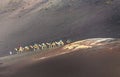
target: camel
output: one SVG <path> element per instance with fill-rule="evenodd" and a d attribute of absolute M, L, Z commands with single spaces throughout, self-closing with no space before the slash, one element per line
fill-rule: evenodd
<path fill-rule="evenodd" d="M 52 44 L 50 43 L 47 43 L 45 44 L 49 46 L 47 47 L 51 49 L 52 48 Z"/>
<path fill-rule="evenodd" d="M 53 49 L 54 48 L 56 47 L 56 43 L 54 42 L 51 44 Z"/>
<path fill-rule="evenodd" d="M 39 45 L 37 44 L 35 44 L 33 45 L 34 51 L 39 50 L 40 50 Z"/>
<path fill-rule="evenodd" d="M 64 45 L 64 43 L 61 39 L 59 42 L 54 42 L 56 43 L 58 47 L 60 47 Z"/>
<path fill-rule="evenodd" d="M 42 50 L 47 49 L 47 45 L 44 43 L 40 44 L 43 46 L 41 48 Z"/>
<path fill-rule="evenodd" d="M 40 44 L 38 44 L 40 51 L 42 49 L 42 45 Z"/>
<path fill-rule="evenodd" d="M 30 51 L 30 48 L 27 46 L 25 46 L 24 49 L 26 51 Z"/>
<path fill-rule="evenodd" d="M 71 40 L 67 40 L 66 43 L 69 44 L 71 43 Z"/>
<path fill-rule="evenodd" d="M 22 53 L 24 50 L 24 48 L 20 46 L 18 52 Z"/>

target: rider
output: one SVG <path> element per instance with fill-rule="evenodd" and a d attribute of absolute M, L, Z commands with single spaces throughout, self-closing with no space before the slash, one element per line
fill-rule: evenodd
<path fill-rule="evenodd" d="M 43 46 L 41 48 L 42 50 L 47 49 L 47 45 L 44 43 L 40 44 Z"/>
<path fill-rule="evenodd" d="M 18 50 L 18 52 L 23 52 L 24 50 L 24 49 L 21 45 Z"/>
<path fill-rule="evenodd" d="M 27 46 L 25 46 L 24 49 L 26 51 L 30 51 L 30 48 Z"/>
<path fill-rule="evenodd" d="M 11 50 L 9 53 L 11 56 L 13 54 Z"/>
<path fill-rule="evenodd" d="M 71 42 L 72 41 L 68 39 L 66 42 L 66 44 L 70 44 Z"/>
<path fill-rule="evenodd" d="M 56 43 L 54 42 L 51 44 L 53 49 L 54 48 L 56 47 Z"/>
<path fill-rule="evenodd" d="M 34 44 L 33 48 L 34 46 L 34 52 L 36 50 L 40 50 L 40 49 L 38 44 Z"/>
<path fill-rule="evenodd" d="M 45 44 L 49 46 L 47 47 L 51 49 L 52 48 L 52 44 L 50 43 L 47 43 Z"/>
<path fill-rule="evenodd" d="M 62 47 L 64 44 L 64 43 L 61 39 L 59 42 Z"/>

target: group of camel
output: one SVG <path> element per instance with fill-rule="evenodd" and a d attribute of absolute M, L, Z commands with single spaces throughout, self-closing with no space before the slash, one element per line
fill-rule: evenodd
<path fill-rule="evenodd" d="M 21 46 L 17 48 L 15 48 L 15 50 L 18 54 L 19 53 L 31 51 L 43 50 L 50 49 L 63 46 L 67 43 L 69 43 L 71 42 L 67 40 L 66 42 L 63 42 L 63 40 L 58 40 L 60 41 L 57 41 L 49 43 L 44 43 L 31 45 L 22 47 L 23 46 Z"/>

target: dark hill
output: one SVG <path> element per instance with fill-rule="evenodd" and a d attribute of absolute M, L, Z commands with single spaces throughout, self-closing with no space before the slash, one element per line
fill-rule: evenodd
<path fill-rule="evenodd" d="M 97 37 L 109 37 L 113 38 L 114 37 L 119 38 L 120 36 L 120 1 L 118 0 L 28 0 L 30 1 L 24 0 L 16 0 L 18 1 L 12 0 L 4 0 L 3 2 L 1 1 L 0 3 L 3 3 L 3 5 L 0 5 L 1 9 L 0 10 L 0 55 L 8 54 L 8 51 L 12 50 L 15 47 L 22 45 L 26 45 L 31 44 L 37 42 L 41 42 L 52 41 L 60 39 L 71 39 L 76 40 L 88 38 Z"/>

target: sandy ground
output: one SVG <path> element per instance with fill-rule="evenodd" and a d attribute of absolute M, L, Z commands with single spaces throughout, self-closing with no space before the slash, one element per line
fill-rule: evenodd
<path fill-rule="evenodd" d="M 120 44 L 119 40 L 109 40 L 99 43 L 99 42 L 94 45 L 92 44 L 98 41 L 96 41 L 91 40 L 87 41 L 84 40 L 84 42 L 82 41 L 80 41 L 70 44 L 70 46 L 77 44 L 81 45 L 81 43 L 79 42 L 82 42 L 82 46 L 83 45 L 88 45 L 88 41 L 89 43 L 89 45 L 93 45 L 92 48 L 82 48 L 80 47 L 76 50 L 73 49 L 75 48 L 68 50 L 70 49 L 65 49 L 63 48 L 69 45 L 67 45 L 63 47 L 52 50 L 46 52 L 29 55 L 25 55 L 27 56 L 20 58 L 22 59 L 15 57 L 16 61 L 13 61 L 11 58 L 8 63 L 4 61 L 3 64 L 0 64 L 0 76 L 3 77 L 119 77 L 120 75 L 119 71 L 120 69 L 120 48 Z M 99 44 L 103 43 L 102 44 L 102 45 Z M 76 48 L 78 47 L 77 45 Z"/>

